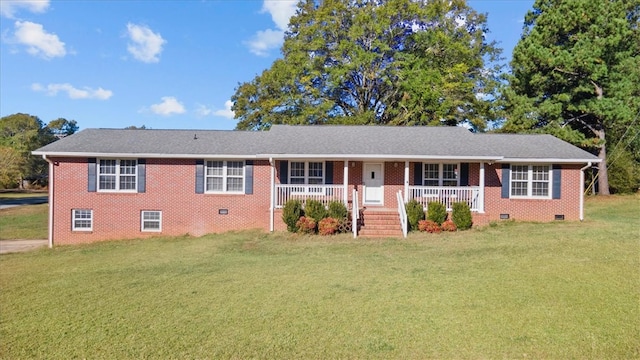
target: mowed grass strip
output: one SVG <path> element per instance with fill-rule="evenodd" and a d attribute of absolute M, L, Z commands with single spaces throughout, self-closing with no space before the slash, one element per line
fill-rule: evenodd
<path fill-rule="evenodd" d="M 48 204 L 20 206 L 4 209 L 0 209 L 0 240 L 27 239 L 46 239 L 48 236 Z"/>
<path fill-rule="evenodd" d="M 323 237 L 243 232 L 192 238 L 157 238 L 48 249 L 0 256 L 0 358 L 9 358 L 462 358 L 638 358 L 640 354 L 640 256 L 638 208 L 639 196 L 587 200 L 587 221 L 544 224 L 508 222 L 465 232 L 437 234 L 413 234 L 407 239 L 367 240 L 347 236 Z"/>

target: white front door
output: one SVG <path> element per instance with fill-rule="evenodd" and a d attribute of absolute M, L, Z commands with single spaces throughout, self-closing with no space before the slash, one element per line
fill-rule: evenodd
<path fill-rule="evenodd" d="M 363 204 L 372 204 L 383 205 L 384 193 L 384 185 L 383 164 L 379 163 L 363 163 L 363 178 L 364 186 Z"/>

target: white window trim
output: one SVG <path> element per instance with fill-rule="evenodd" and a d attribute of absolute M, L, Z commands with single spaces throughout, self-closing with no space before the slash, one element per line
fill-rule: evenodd
<path fill-rule="evenodd" d="M 460 186 L 460 163 L 442 162 L 437 163 L 431 162 L 423 162 L 422 177 L 422 186 L 432 186 L 430 185 L 424 185 L 426 180 L 436 180 L 434 179 L 429 179 L 425 177 L 425 173 L 426 165 L 430 165 L 437 164 L 438 166 L 438 187 L 443 187 L 444 180 L 443 176 L 444 172 L 444 165 L 447 164 L 455 165 L 457 170 L 456 175 L 456 186 Z M 454 179 L 445 179 L 449 181 Z"/>
<path fill-rule="evenodd" d="M 142 210 L 140 214 L 140 217 L 141 221 L 140 226 L 141 232 L 162 232 L 163 218 L 162 211 L 158 210 Z M 157 229 L 146 229 L 144 225 L 145 220 L 144 217 L 145 213 L 159 213 L 159 218 L 158 222 L 159 224 L 159 228 Z"/>
<path fill-rule="evenodd" d="M 94 219 L 93 214 L 93 210 L 91 209 L 72 209 L 72 231 L 77 231 L 88 232 L 93 231 L 93 221 Z M 90 219 L 76 219 L 76 212 L 78 212 L 79 211 L 88 211 L 90 215 Z M 86 228 L 87 227 L 76 227 L 76 220 L 88 220 L 90 223 L 90 227 Z"/>
<path fill-rule="evenodd" d="M 552 166 L 549 164 L 529 164 L 515 163 L 510 165 L 509 172 L 509 197 L 513 199 L 552 199 L 553 188 L 553 175 Z M 533 166 L 540 167 L 546 167 L 548 172 L 548 190 L 546 196 L 532 195 L 533 189 Z M 527 195 L 512 195 L 513 175 L 513 166 L 527 166 Z M 541 182 L 540 180 L 535 182 Z"/>
<path fill-rule="evenodd" d="M 326 173 L 326 161 L 308 161 L 298 160 L 296 161 L 290 161 L 289 165 L 288 176 L 288 184 L 294 185 L 307 186 L 307 185 L 314 186 L 321 186 L 325 185 Z M 309 184 L 309 163 L 322 163 L 322 176 L 320 184 Z M 292 176 L 291 174 L 293 170 L 291 164 L 295 162 L 304 163 L 304 184 L 292 184 L 291 180 Z M 298 176 L 294 178 L 299 178 Z"/>
<path fill-rule="evenodd" d="M 138 190 L 138 163 L 137 159 L 127 158 L 98 158 L 96 166 L 97 166 L 96 175 L 96 188 L 98 192 L 113 192 L 132 193 L 136 193 Z M 115 181 L 116 189 L 101 189 L 100 184 L 100 176 L 102 175 L 101 170 L 100 162 L 104 160 L 114 160 L 116 163 L 116 174 L 103 174 L 110 176 L 115 176 Z M 123 160 L 134 161 L 135 174 L 124 174 L 124 176 L 134 176 L 134 189 L 128 189 L 120 190 L 120 178 L 122 174 L 120 172 L 120 162 Z"/>
<path fill-rule="evenodd" d="M 237 159 L 235 160 L 210 159 L 205 161 L 204 166 L 204 186 L 206 194 L 245 194 L 246 165 L 246 161 Z M 227 166 L 228 162 L 242 162 L 242 189 L 237 191 L 227 191 L 227 181 L 229 176 L 227 175 Z M 216 175 L 208 175 L 208 170 L 207 172 L 209 162 L 223 162 L 222 175 L 220 176 Z M 222 177 L 223 182 L 222 187 L 223 190 L 207 190 L 207 178 L 217 178 Z M 239 176 L 230 176 L 232 178 L 239 178 Z"/>

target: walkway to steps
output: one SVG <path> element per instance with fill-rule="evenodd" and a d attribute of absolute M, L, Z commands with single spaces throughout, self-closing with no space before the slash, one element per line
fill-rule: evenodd
<path fill-rule="evenodd" d="M 396 209 L 369 207 L 367 207 L 361 210 L 361 226 L 357 236 L 362 237 L 401 237 L 403 236 L 398 213 Z"/>

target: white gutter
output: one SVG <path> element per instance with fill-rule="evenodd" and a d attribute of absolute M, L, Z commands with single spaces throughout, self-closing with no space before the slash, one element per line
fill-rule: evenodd
<path fill-rule="evenodd" d="M 500 163 L 543 163 L 548 164 L 552 163 L 557 164 L 566 164 L 587 163 L 585 162 L 592 163 L 596 163 L 601 161 L 601 159 L 571 159 L 549 158 L 503 158 L 495 162 Z"/>
<path fill-rule="evenodd" d="M 580 207 L 579 205 L 580 211 L 579 220 L 582 221 L 584 220 L 584 184 L 585 178 L 584 171 L 592 166 L 592 162 L 590 161 L 589 161 L 586 166 L 580 169 Z"/>
<path fill-rule="evenodd" d="M 48 247 L 51 248 L 53 247 L 53 231 L 54 213 L 53 209 L 54 205 L 54 170 L 55 166 L 54 163 L 43 154 L 42 157 L 49 165 L 49 182 L 48 187 L 49 187 L 48 210 Z"/>
<path fill-rule="evenodd" d="M 159 153 L 116 153 L 94 152 L 60 152 L 38 151 L 32 151 L 33 155 L 65 157 L 74 157 L 119 158 L 169 158 L 192 159 L 196 158 L 215 159 L 266 159 L 268 156 L 261 157 L 254 154 L 204 154 L 181 154 Z"/>

